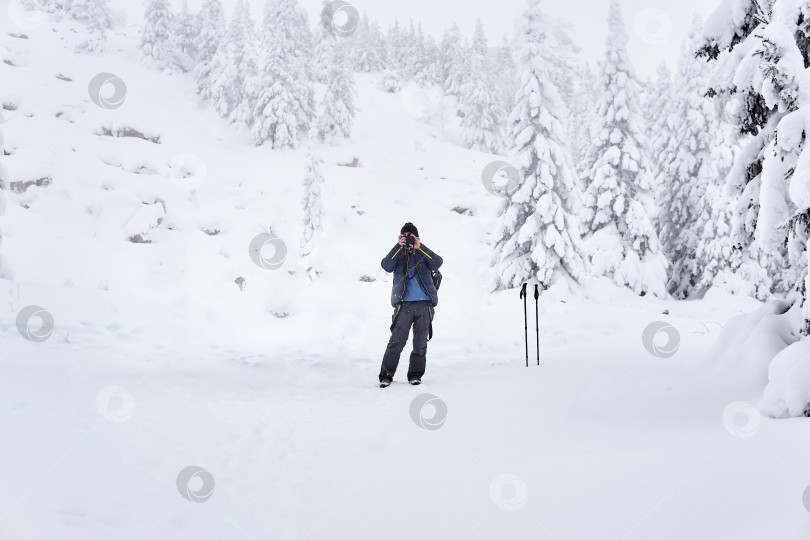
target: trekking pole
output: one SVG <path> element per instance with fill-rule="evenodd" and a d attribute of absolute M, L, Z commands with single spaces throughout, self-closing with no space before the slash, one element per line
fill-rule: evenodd
<path fill-rule="evenodd" d="M 526 289 L 527 283 L 523 283 L 520 293 L 520 298 L 524 299 L 524 330 L 526 350 L 526 367 L 528 367 L 528 349 L 527 326 L 526 301 Z"/>
<path fill-rule="evenodd" d="M 537 346 L 537 365 L 540 366 L 539 357 L 539 317 L 538 312 L 539 314 L 538 301 L 539 295 L 538 288 L 538 284 L 535 284 L 534 294 L 534 298 L 536 302 L 536 324 Z"/>

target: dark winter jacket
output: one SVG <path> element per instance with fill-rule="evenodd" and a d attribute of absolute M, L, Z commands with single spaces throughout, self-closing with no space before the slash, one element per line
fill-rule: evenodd
<path fill-rule="evenodd" d="M 416 275 L 431 300 L 431 304 L 434 308 L 438 302 L 438 295 L 431 276 L 431 270 L 438 270 L 444 260 L 422 243 L 420 249 L 415 251 L 413 255 L 408 255 L 400 245 L 396 244 L 382 260 L 381 265 L 386 272 L 394 272 L 394 277 L 391 298 L 391 305 L 396 307 L 405 293 L 406 275 L 406 268 L 416 267 Z"/>

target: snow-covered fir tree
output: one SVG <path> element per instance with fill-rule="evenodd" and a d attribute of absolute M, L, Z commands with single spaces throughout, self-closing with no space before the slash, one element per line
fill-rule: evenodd
<path fill-rule="evenodd" d="M 307 132 L 316 115 L 316 106 L 312 82 L 313 78 L 312 58 L 315 40 L 310 28 L 307 12 L 299 6 L 297 0 L 277 0 L 273 24 L 282 49 L 282 56 L 289 65 L 288 69 L 293 75 L 299 86 L 295 93 L 299 103 L 296 114 L 299 130 L 303 133 Z M 272 27 L 265 30 L 272 31 Z"/>
<path fill-rule="evenodd" d="M 734 163 L 735 143 L 736 137 L 731 126 L 719 121 L 719 129 L 708 161 L 704 164 L 708 177 L 715 177 L 716 182 L 707 183 L 701 210 L 693 227 L 697 240 L 694 257 L 694 267 L 699 269 L 699 277 L 692 288 L 698 296 L 714 285 L 734 293 L 762 296 L 768 294 L 766 290 L 759 292 L 748 287 L 739 288 L 740 282 L 749 283 L 763 282 L 757 276 L 762 273 L 762 268 L 752 266 L 750 259 L 743 264 L 742 250 L 736 248 L 731 233 L 732 213 L 732 202 L 724 187 L 725 180 L 721 171 L 728 173 Z"/>
<path fill-rule="evenodd" d="M 662 252 L 652 220 L 655 214 L 654 200 L 650 188 L 649 162 L 646 154 L 643 122 L 639 109 L 639 88 L 626 50 L 627 36 L 620 8 L 616 0 L 611 0 L 609 10 L 607 48 L 599 83 L 602 96 L 598 104 L 596 118 L 590 129 L 595 159 L 588 178 L 589 184 L 583 197 L 586 225 L 591 232 L 589 243 L 595 250 L 592 260 L 594 274 L 611 277 L 618 285 L 625 285 L 640 295 L 651 293 L 660 297 L 666 297 L 665 283 L 667 262 Z"/>
<path fill-rule="evenodd" d="M 327 74 L 327 86 L 322 102 L 321 113 L 317 122 L 317 136 L 320 141 L 333 142 L 339 138 L 346 139 L 350 138 L 352 124 L 356 113 L 355 106 L 356 91 L 353 72 L 350 68 L 345 44 L 343 39 L 337 36 L 328 36 L 327 39 L 330 44 L 330 68 Z"/>
<path fill-rule="evenodd" d="M 564 139 L 563 117 L 567 114 L 566 107 L 552 81 L 549 66 L 543 52 L 548 43 L 540 8 L 540 0 L 529 0 L 524 16 L 524 36 L 520 53 L 521 85 L 516 96 L 517 102 L 507 121 L 514 144 L 512 164 L 520 172 L 521 184 L 511 196 L 503 198 L 498 214 L 499 220 L 492 263 L 493 273 L 488 286 L 491 291 L 516 287 L 525 281 L 536 279 L 546 288 L 560 277 L 577 280 L 583 276 L 585 267 L 579 235 L 578 218 L 580 188 L 573 174 Z"/>
<path fill-rule="evenodd" d="M 362 71 L 359 67 L 362 62 L 361 57 L 366 53 L 362 49 L 367 46 L 367 36 L 368 30 L 367 26 L 368 20 L 364 20 L 365 11 L 363 15 L 357 22 L 353 32 L 344 35 L 336 32 L 330 32 L 331 37 L 340 37 L 345 48 L 345 52 L 347 56 L 347 63 L 352 70 Z"/>
<path fill-rule="evenodd" d="M 426 60 L 422 70 L 417 75 L 416 81 L 424 85 L 441 85 L 441 73 L 439 59 L 440 49 L 433 34 L 427 34 L 422 47 L 423 55 Z"/>
<path fill-rule="evenodd" d="M 312 83 L 307 77 L 308 71 L 302 58 L 312 54 L 311 50 L 299 51 L 295 50 L 296 45 L 311 45 L 308 30 L 302 26 L 305 21 L 295 0 L 267 0 L 260 35 L 263 52 L 259 74 L 259 91 L 255 106 L 255 123 L 253 127 L 253 138 L 258 146 L 269 141 L 273 149 L 288 147 L 295 148 L 300 140 L 306 136 L 314 120 L 316 108 Z"/>
<path fill-rule="evenodd" d="M 740 0 L 715 11 L 707 22 L 700 54 L 719 64 L 711 81 L 710 95 L 721 102 L 732 101 L 723 109 L 738 128 L 743 145 L 728 176 L 727 191 L 734 199 L 732 229 L 734 238 L 743 254 L 743 268 L 749 260 L 751 268 L 759 267 L 770 279 L 770 292 L 791 297 L 803 304 L 805 322 L 802 332 L 810 336 L 810 304 L 807 300 L 808 286 L 808 237 L 810 230 L 810 174 L 810 153 L 806 152 L 805 142 L 808 131 L 806 94 L 809 89 L 803 88 L 805 71 L 810 65 L 810 52 L 807 39 L 810 8 L 806 2 Z M 763 290 L 761 281 L 753 284 L 756 290 Z"/>
<path fill-rule="evenodd" d="M 303 180 L 304 190 L 302 205 L 303 209 L 302 234 L 300 244 L 302 260 L 306 258 L 313 253 L 316 246 L 317 235 L 323 230 L 322 218 L 324 213 L 321 195 L 321 186 L 324 182 L 321 166 L 323 161 L 310 150 L 307 154 L 306 161 L 306 172 Z"/>
<path fill-rule="evenodd" d="M 585 63 L 579 67 L 573 79 L 574 86 L 572 93 L 576 97 L 571 109 L 568 133 L 571 138 L 569 144 L 577 178 L 587 178 L 592 163 L 589 159 L 589 153 L 591 149 L 590 126 L 595 118 L 597 98 L 594 91 L 594 82 L 596 78 L 591 69 L 589 64 Z"/>
<path fill-rule="evenodd" d="M 187 71 L 191 70 L 198 56 L 198 43 L 197 41 L 200 31 L 198 18 L 188 10 L 188 0 L 183 0 L 180 11 L 173 20 L 170 39 L 170 51 L 177 64 L 181 66 Z"/>
<path fill-rule="evenodd" d="M 569 112 L 568 116 L 563 120 L 570 152 L 575 161 L 581 160 L 590 143 L 587 128 L 593 117 L 593 102 L 588 99 L 590 92 L 583 87 L 593 85 L 593 79 L 585 81 L 580 79 L 583 72 L 584 64 L 580 57 L 580 47 L 573 38 L 573 30 L 569 22 L 543 14 L 546 18 L 545 25 L 548 35 L 549 45 L 544 52 L 548 62 L 552 81 L 559 92 Z"/>
<path fill-rule="evenodd" d="M 257 74 L 257 55 L 254 39 L 254 25 L 247 0 L 239 0 L 236 5 L 230 22 L 225 40 L 217 50 L 212 59 L 212 76 L 210 90 L 210 99 L 215 109 L 223 117 L 234 123 L 250 124 L 252 117 L 252 102 L 254 98 L 249 91 L 250 85 L 254 85 Z"/>
<path fill-rule="evenodd" d="M 463 115 L 461 123 L 463 139 L 469 148 L 492 153 L 499 153 L 503 151 L 504 144 L 503 125 L 506 112 L 503 108 L 500 91 L 494 83 L 493 71 L 489 59 L 489 52 L 480 18 L 476 23 L 469 63 L 470 70 L 467 82 L 462 86 L 459 109 Z"/>
<path fill-rule="evenodd" d="M 410 25 L 408 36 L 408 46 L 409 54 L 406 60 L 406 71 L 408 78 L 413 80 L 419 86 L 424 87 L 436 82 L 438 78 L 437 70 L 438 68 L 438 48 L 433 40 L 432 36 L 427 36 L 423 30 L 421 19 L 417 24 L 414 32 L 413 20 Z"/>
<path fill-rule="evenodd" d="M 550 46 L 544 51 L 549 65 L 552 80 L 559 91 L 568 108 L 573 111 L 578 103 L 575 91 L 575 81 L 578 69 L 582 64 L 579 55 L 581 49 L 573 37 L 573 29 L 569 22 L 545 15 L 546 19 L 545 24 L 547 31 Z"/>
<path fill-rule="evenodd" d="M 402 42 L 403 38 L 402 32 L 399 26 L 399 22 L 395 20 L 393 24 L 388 29 L 383 39 L 384 55 L 383 54 L 384 66 L 380 81 L 380 85 L 384 91 L 391 93 L 400 91 L 402 86 L 403 79 L 402 70 L 404 50 Z"/>
<path fill-rule="evenodd" d="M 402 81 L 407 75 L 406 59 L 408 55 L 407 45 L 406 47 L 407 36 L 406 32 L 401 28 L 398 20 L 395 20 L 393 24 L 389 27 L 386 38 L 387 47 L 386 64 L 387 69 L 398 74 Z"/>
<path fill-rule="evenodd" d="M 78 49 L 84 51 L 103 51 L 106 47 L 107 30 L 112 27 L 112 17 L 110 4 L 110 0 L 74 0 L 70 6 L 70 10 L 71 16 L 86 23 L 89 33 L 87 39 L 78 45 Z"/>
<path fill-rule="evenodd" d="M 424 62 L 424 58 L 422 58 L 422 45 L 419 38 L 425 38 L 417 30 L 415 25 L 413 19 L 409 19 L 408 27 L 404 31 L 402 37 L 403 44 L 401 49 L 402 59 L 402 63 L 400 70 L 404 80 L 415 80 L 417 75 L 417 70 L 419 70 Z"/>
<path fill-rule="evenodd" d="M 209 99 L 212 95 L 211 87 L 215 74 L 216 65 L 214 59 L 225 38 L 225 21 L 223 7 L 220 0 L 205 0 L 198 15 L 199 32 L 197 42 L 197 61 L 194 72 L 198 92 L 203 99 Z"/>
<path fill-rule="evenodd" d="M 468 70 L 466 63 L 467 55 L 462 45 L 462 35 L 456 22 L 454 20 L 451 27 L 445 30 L 441 43 L 439 55 L 439 75 L 445 95 L 459 96 L 463 85 L 466 81 L 466 77 Z"/>
<path fill-rule="evenodd" d="M 369 47 L 375 49 L 374 53 L 369 55 L 370 61 L 371 72 L 380 72 L 384 70 L 387 65 L 386 61 L 387 57 L 387 45 L 385 36 L 380 28 L 379 24 L 376 20 L 371 22 L 369 41 Z M 372 62 L 377 61 L 376 65 Z"/>
<path fill-rule="evenodd" d="M 315 99 L 311 85 L 314 78 L 312 58 L 316 42 L 316 37 L 312 31 L 307 11 L 298 5 L 297 0 L 284 0 L 289 11 L 288 15 L 290 19 L 289 27 L 296 30 L 288 34 L 289 43 L 285 44 L 287 52 L 292 55 L 301 73 L 302 80 L 306 80 L 310 85 L 310 91 L 308 96 L 309 106 L 313 109 L 309 112 L 314 115 Z"/>
<path fill-rule="evenodd" d="M 144 55 L 159 61 L 165 59 L 170 52 L 173 17 L 168 0 L 150 0 L 145 12 L 144 23 L 142 30 L 140 47 Z"/>
<path fill-rule="evenodd" d="M 337 37 L 332 32 L 320 25 L 316 30 L 315 35 L 315 42 L 312 65 L 313 81 L 323 84 L 328 84 L 328 74 L 331 68 L 330 64 L 333 56 L 332 43 L 333 38 Z"/>
<path fill-rule="evenodd" d="M 509 111 L 514 110 L 515 100 L 515 95 L 518 87 L 517 80 L 517 69 L 513 54 L 513 45 L 509 42 L 505 33 L 502 36 L 501 45 L 496 48 L 495 61 L 495 83 L 501 95 L 501 100 L 504 110 Z"/>
<path fill-rule="evenodd" d="M 380 70 L 383 65 L 378 33 L 375 33 L 375 29 L 370 23 L 365 10 L 355 32 L 350 36 L 351 40 L 343 44 L 345 51 L 350 54 L 350 62 L 354 71 L 363 72 L 374 72 Z"/>
<path fill-rule="evenodd" d="M 649 86 L 644 96 L 644 116 L 648 141 L 653 174 L 656 181 L 660 178 L 662 162 L 665 156 L 665 152 L 671 141 L 675 127 L 679 123 L 673 113 L 674 92 L 671 72 L 666 62 L 662 61 L 656 69 L 656 78 L 653 84 Z M 659 186 L 655 185 L 656 191 Z"/>
<path fill-rule="evenodd" d="M 229 122 L 249 126 L 253 124 L 255 116 L 255 104 L 260 88 L 259 74 L 258 69 L 260 52 L 259 47 L 259 40 L 255 22 L 250 13 L 250 7 L 247 0 L 244 0 L 244 8 L 241 12 L 241 33 L 235 41 L 241 47 L 241 51 L 235 53 L 232 57 L 232 61 L 237 68 L 237 75 L 235 83 L 238 89 L 238 99 L 236 105 L 228 118 Z"/>
<path fill-rule="evenodd" d="M 672 107 L 665 111 L 670 120 L 673 131 L 667 148 L 663 149 L 659 177 L 655 184 L 657 188 L 656 198 L 661 212 L 659 236 L 663 250 L 670 263 L 668 291 L 679 299 L 692 296 L 702 279 L 704 264 L 709 263 L 697 257 L 697 248 L 714 213 L 707 192 L 709 186 L 719 187 L 730 169 L 732 152 L 731 148 L 722 144 L 723 139 L 720 125 L 712 103 L 705 96 L 707 89 L 708 65 L 701 59 L 696 59 L 695 54 L 700 43 L 702 22 L 699 16 L 695 15 L 687 39 L 684 44 L 676 75 L 676 98 Z M 659 119 L 660 129 L 668 129 L 666 122 Z M 663 94 L 658 102 L 662 106 L 666 106 Z M 659 78 L 665 78 L 667 74 L 659 71 Z M 657 89 L 666 93 L 666 86 Z"/>

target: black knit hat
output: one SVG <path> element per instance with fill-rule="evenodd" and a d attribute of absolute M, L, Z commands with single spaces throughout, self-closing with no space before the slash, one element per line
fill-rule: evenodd
<path fill-rule="evenodd" d="M 409 232 L 413 234 L 413 235 L 417 237 L 419 236 L 417 228 L 410 222 L 407 222 L 402 228 L 400 232 L 400 234 L 405 234 L 403 233 Z"/>

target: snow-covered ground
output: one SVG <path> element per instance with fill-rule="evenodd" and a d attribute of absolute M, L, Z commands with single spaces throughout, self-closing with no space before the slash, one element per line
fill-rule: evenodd
<path fill-rule="evenodd" d="M 758 327 L 776 323 L 778 305 L 712 291 L 701 301 L 679 302 L 637 296 L 604 280 L 588 280 L 581 291 L 548 290 L 540 300 L 540 367 L 536 366 L 533 305 L 529 303 L 529 366 L 525 367 L 523 305 L 516 291 L 487 294 L 488 244 L 498 200 L 481 185 L 481 169 L 497 156 L 461 149 L 452 108 L 428 124 L 415 118 L 418 99 L 377 89 L 379 75 L 357 75 L 359 111 L 351 144 L 323 148 L 325 227 L 311 263 L 321 276 L 310 284 L 298 262 L 304 149 L 278 152 L 252 146 L 249 133 L 228 126 L 196 98 L 190 76 L 159 72 L 141 63 L 135 49 L 136 27 L 115 29 L 106 52 L 96 56 L 71 53 L 72 22 L 48 23 L 12 38 L 20 30 L 0 20 L 0 65 L 0 100 L 4 105 L 5 158 L 13 183 L 51 177 L 50 184 L 10 193 L 2 247 L 15 275 L 0 286 L 0 540 L 293 538 L 806 539 L 810 535 L 808 433 L 805 419 L 773 420 L 756 412 L 768 380 L 767 364 L 734 363 L 734 355 L 755 349 L 776 354 L 790 339 L 760 343 Z M 403 381 L 411 345 L 405 348 L 394 385 L 384 390 L 376 387 L 380 361 L 389 335 L 391 278 L 379 266 L 405 221 L 416 223 L 423 242 L 445 259 L 424 384 L 413 388 Z M 272 232 L 289 250 L 281 269 L 262 269 L 250 259 L 249 244 L 258 234 Z M 126 83 L 125 101 L 119 109 L 99 108 L 87 93 L 92 78 L 109 71 Z M 54 331 L 44 342 L 22 338 L 17 315 L 29 305 L 42 306 L 54 319 Z M 98 135 L 104 129 L 133 128 L 161 142 Z M 772 368 L 777 379 L 795 363 L 788 354 Z M 184 163 L 199 174 L 186 179 L 177 171 Z M 129 242 L 140 233 L 153 243 Z M 340 166 L 357 156 L 359 167 Z"/>

